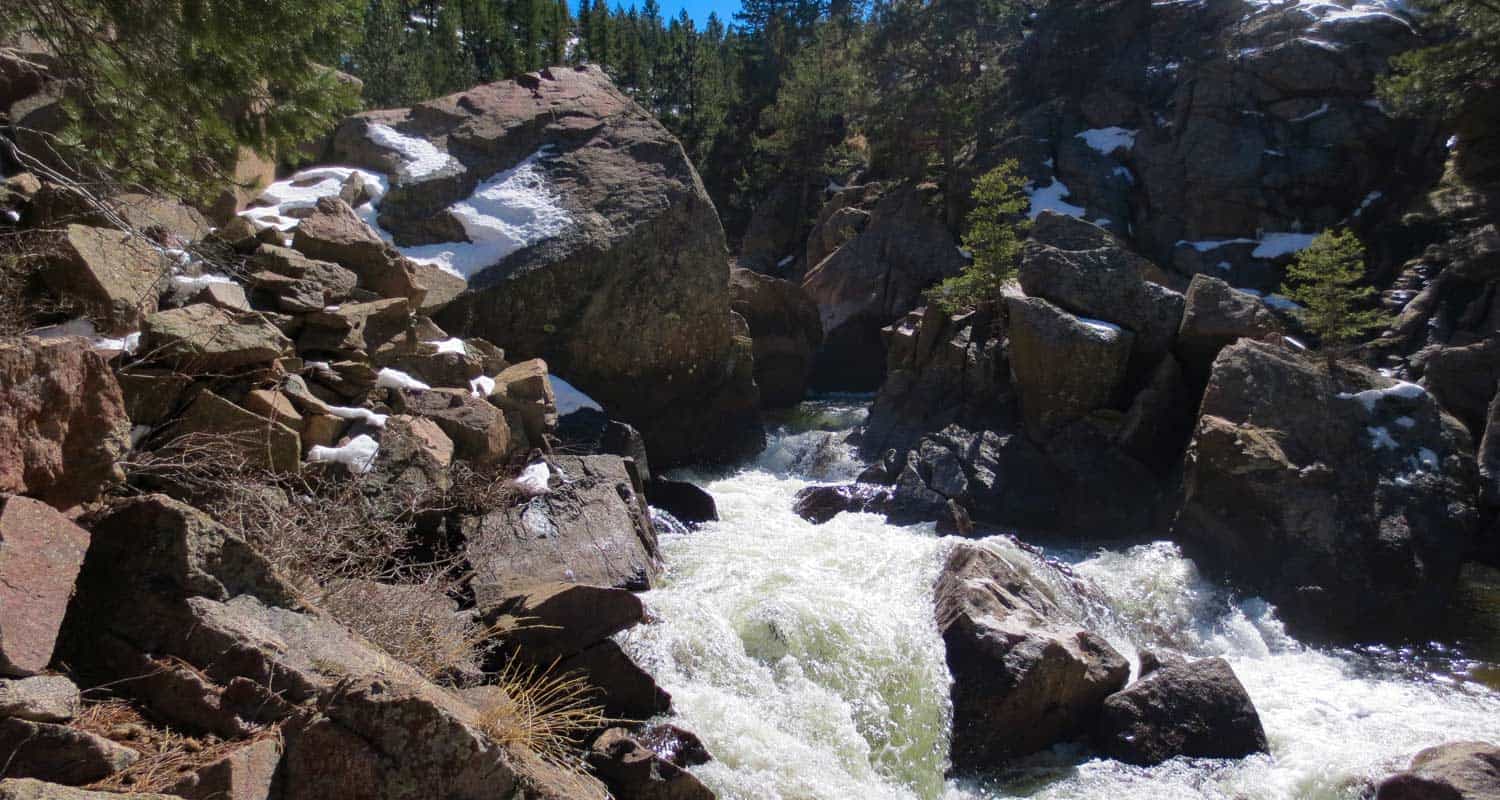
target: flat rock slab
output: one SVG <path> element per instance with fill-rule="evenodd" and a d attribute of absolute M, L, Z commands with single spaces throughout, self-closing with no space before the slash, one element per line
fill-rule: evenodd
<path fill-rule="evenodd" d="M 0 508 L 0 634 L 0 674 L 26 676 L 48 667 L 74 586 L 90 541 L 90 535 L 47 504 L 26 497 L 9 497 Z M 12 684 L 12 699 L 25 706 L 20 687 Z M 0 690 L 0 705 L 5 705 L 7 692 Z"/>

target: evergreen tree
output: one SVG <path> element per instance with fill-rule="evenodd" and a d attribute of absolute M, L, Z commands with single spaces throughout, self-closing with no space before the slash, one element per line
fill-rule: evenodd
<path fill-rule="evenodd" d="M 100 177 L 198 199 L 224 185 L 221 165 L 230 163 L 238 146 L 249 146 L 269 155 L 293 153 L 297 145 L 324 132 L 358 103 L 357 93 L 329 67 L 352 50 L 352 37 L 359 33 L 363 0 L 284 0 L 274 3 L 233 0 L 188 3 L 142 0 L 126 3 L 101 0 L 8 0 L 0 21 L 0 41 L 24 32 L 47 46 L 67 68 L 65 110 L 70 120 L 62 134 L 47 144 L 67 163 L 90 166 Z"/>
<path fill-rule="evenodd" d="M 550 64 L 557 65 L 566 63 L 570 60 L 569 43 L 574 38 L 573 21 L 568 6 L 568 0 L 555 0 L 553 4 L 553 13 L 551 23 L 551 57 Z"/>
<path fill-rule="evenodd" d="M 1002 287 L 1014 278 L 1029 220 L 1025 216 L 1030 203 L 1024 192 L 1025 179 L 1016 161 L 1009 160 L 979 178 L 973 192 L 975 207 L 967 217 L 968 229 L 962 240 L 972 256 L 972 262 L 957 276 L 945 280 L 929 292 L 929 298 L 950 314 L 999 298 Z"/>
<path fill-rule="evenodd" d="M 366 7 L 362 40 L 354 50 L 350 68 L 363 82 L 363 97 L 367 104 L 376 107 L 396 107 L 425 98 L 428 91 L 417 70 L 413 66 L 407 32 L 407 20 L 398 0 L 371 0 Z"/>
<path fill-rule="evenodd" d="M 594 0 L 590 15 L 590 26 L 587 38 L 587 50 L 590 60 L 601 67 L 607 69 L 615 65 L 615 56 L 611 44 L 614 40 L 611 31 L 614 24 L 605 0 Z"/>
<path fill-rule="evenodd" d="M 1411 115 L 1422 114 L 1451 118 L 1464 109 L 1477 90 L 1491 88 L 1500 72 L 1500 0 L 1415 0 L 1424 13 L 1417 18 L 1442 43 L 1401 54 L 1393 59 L 1393 72 L 1382 80 L 1379 87 L 1381 99 L 1398 112 Z"/>
<path fill-rule="evenodd" d="M 1346 230 L 1324 232 L 1307 248 L 1300 252 L 1289 270 L 1281 292 L 1304 307 L 1296 313 L 1306 328 L 1319 339 L 1321 348 L 1331 363 L 1346 346 L 1356 341 L 1369 330 L 1384 325 L 1388 317 L 1382 310 L 1366 308 L 1376 291 L 1372 287 L 1356 285 L 1364 278 L 1365 249 L 1353 232 Z"/>

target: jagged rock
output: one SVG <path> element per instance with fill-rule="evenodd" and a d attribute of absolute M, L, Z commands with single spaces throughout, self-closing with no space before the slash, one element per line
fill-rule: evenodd
<path fill-rule="evenodd" d="M 1444 409 L 1460 419 L 1477 439 L 1485 429 L 1488 408 L 1496 393 L 1497 382 L 1500 382 L 1500 339 L 1487 339 L 1467 346 L 1439 348 L 1422 359 L 1424 368 L 1422 382 L 1433 394 Z"/>
<path fill-rule="evenodd" d="M 257 389 L 248 392 L 243 403 L 245 408 L 251 412 L 296 429 L 300 429 L 304 420 L 287 395 L 277 390 Z"/>
<path fill-rule="evenodd" d="M 913 312 L 885 330 L 889 360 L 887 375 L 872 405 L 859 445 L 868 458 L 893 448 L 903 452 L 914 446 L 921 436 L 956 423 L 970 427 L 1008 429 L 1016 418 L 1016 405 L 1006 349 L 1002 346 L 1007 320 L 1002 303 L 951 318 L 934 304 Z"/>
<path fill-rule="evenodd" d="M 1099 723 L 1098 738 L 1107 756 L 1128 763 L 1152 766 L 1181 755 L 1193 758 L 1238 758 L 1270 750 L 1257 710 L 1227 662 L 1219 657 L 1160 668 L 1105 701 Z"/>
<path fill-rule="evenodd" d="M 314 284 L 321 288 L 324 302 L 320 305 L 339 303 L 349 298 L 358 284 L 358 276 L 353 272 L 333 262 L 312 259 L 291 248 L 262 244 L 256 250 L 250 262 L 255 269 Z"/>
<path fill-rule="evenodd" d="M 936 614 L 952 676 L 953 726 L 951 756 L 955 770 L 994 769 L 1005 762 L 1091 731 L 1106 697 L 1123 687 L 1130 674 L 1129 663 L 1099 636 L 1083 628 L 1066 614 L 1027 570 L 1031 559 L 1017 551 L 1003 554 L 992 545 L 962 543 L 952 549 L 935 586 Z"/>
<path fill-rule="evenodd" d="M 115 373 L 122 395 L 127 414 L 132 424 L 155 426 L 180 411 L 188 388 L 192 385 L 194 379 L 171 370 L 132 365 Z"/>
<path fill-rule="evenodd" d="M 643 437 L 636 429 L 626 423 L 612 420 L 607 422 L 601 436 L 599 448 L 602 453 L 620 456 L 631 460 L 638 475 L 643 483 L 649 485 L 652 479 L 648 458 Z"/>
<path fill-rule="evenodd" d="M 219 283 L 210 283 L 187 299 L 193 304 L 207 304 L 233 313 L 248 312 L 251 308 L 244 289 L 239 283 Z"/>
<path fill-rule="evenodd" d="M 120 388 L 106 362 L 81 339 L 0 341 L 0 491 L 31 495 L 63 509 L 94 498 L 107 486 L 124 477 L 115 462 L 129 449 L 129 422 Z"/>
<path fill-rule="evenodd" d="M 405 298 L 414 307 L 422 306 L 427 290 L 419 284 L 416 265 L 385 242 L 340 198 L 326 197 L 318 200 L 314 213 L 301 221 L 295 229 L 292 246 L 310 259 L 332 262 L 349 270 L 357 276 L 358 286 L 386 298 Z"/>
<path fill-rule="evenodd" d="M 557 662 L 556 667 L 560 674 L 577 673 L 585 677 L 588 683 L 598 688 L 605 716 L 616 720 L 643 721 L 672 711 L 671 695 L 658 686 L 653 677 L 644 669 L 612 639 L 606 639 L 569 658 Z"/>
<path fill-rule="evenodd" d="M 867 390 L 876 388 L 883 378 L 886 359 L 880 331 L 920 304 L 922 292 L 940 280 L 958 274 L 965 262 L 940 215 L 930 206 L 932 188 L 903 186 L 890 192 L 877 203 L 864 230 L 818 264 L 811 266 L 803 281 L 803 288 L 818 306 L 825 339 L 812 378 L 815 389 Z"/>
<path fill-rule="evenodd" d="M 0 498 L 0 606 L 5 610 L 0 622 L 0 675 L 27 676 L 45 669 L 52 659 L 53 650 L 74 583 L 89 544 L 89 534 L 47 504 L 26 497 Z"/>
<path fill-rule="evenodd" d="M 373 353 L 383 344 L 409 331 L 411 320 L 411 306 L 404 297 L 361 303 L 349 303 L 306 315 L 304 319 L 305 326 L 297 342 L 297 352 Z"/>
<path fill-rule="evenodd" d="M 29 779 L 8 779 L 0 781 L 0 800 L 179 800 L 176 796 L 152 793 L 137 793 L 97 792 L 80 789 Z"/>
<path fill-rule="evenodd" d="M 389 367 L 405 373 L 431 386 L 470 389 L 471 381 L 483 375 L 483 362 L 477 354 L 471 354 L 467 348 L 440 350 L 435 342 L 413 342 L 406 338 L 399 337 L 378 348 L 371 356 L 371 364 L 377 367 Z"/>
<path fill-rule="evenodd" d="M 157 495 L 118 502 L 90 519 L 94 540 L 67 623 L 70 664 L 129 693 L 133 684 L 101 670 L 97 642 L 111 640 L 143 653 L 179 659 L 225 690 L 222 702 L 253 718 L 283 721 L 286 749 L 281 769 L 286 800 L 340 797 L 410 800 L 435 796 L 465 798 L 515 795 L 558 799 L 601 794 L 601 787 L 589 779 L 565 775 L 517 746 L 497 744 L 483 733 L 485 722 L 478 711 L 322 615 L 308 612 L 293 587 L 282 580 L 253 548 L 195 509 Z"/>
<path fill-rule="evenodd" d="M 475 397 L 468 389 L 439 389 L 426 390 L 399 390 L 397 404 L 404 413 L 433 420 L 454 443 L 454 457 L 483 465 L 491 465 L 503 462 L 512 451 L 512 432 L 502 411 L 483 399 Z"/>
<path fill-rule="evenodd" d="M 1008 298 L 1007 303 L 1009 319 L 1010 362 L 1028 435 L 1042 442 L 1062 426 L 1094 410 L 1112 406 L 1125 375 L 1135 335 L 1109 323 L 1075 317 L 1044 300 L 1033 298 Z"/>
<path fill-rule="evenodd" d="M 741 266 L 759 273 L 786 275 L 800 254 L 806 219 L 812 209 L 806 206 L 807 200 L 801 185 L 782 185 L 774 187 L 756 203 L 741 239 L 738 262 Z"/>
<path fill-rule="evenodd" d="M 387 419 L 372 471 L 376 479 L 385 481 L 388 485 L 402 487 L 419 493 L 428 489 L 446 489 L 451 483 L 448 472 L 455 454 L 454 442 L 433 419 L 403 415 L 392 415 Z"/>
<path fill-rule="evenodd" d="M 0 778 L 30 778 L 57 783 L 79 785 L 93 783 L 128 767 L 139 759 L 139 753 L 95 734 L 61 725 L 10 718 L 0 720 L 0 751 L 8 755 L 0 768 Z"/>
<path fill-rule="evenodd" d="M 754 346 L 755 379 L 761 393 L 762 405 L 767 408 L 789 407 L 801 401 L 805 394 L 815 355 L 822 342 L 823 334 L 817 306 L 798 284 L 743 269 L 733 269 L 731 275 L 732 309 L 747 321 Z"/>
<path fill-rule="evenodd" d="M 74 718 L 80 710 L 81 699 L 78 687 L 66 677 L 61 675 L 39 675 L 20 679 L 0 679 L 0 717 L 12 717 L 35 722 L 64 723 Z M 7 602 L 6 608 L 10 611 L 11 607 Z"/>
<path fill-rule="evenodd" d="M 298 432 L 282 423 L 251 412 L 207 390 L 202 390 L 170 428 L 171 438 L 187 437 L 171 446 L 211 445 L 239 455 L 247 465 L 277 472 L 297 472 L 300 464 L 301 444 Z"/>
<path fill-rule="evenodd" d="M 532 359 L 508 367 L 494 377 L 494 390 L 488 397 L 489 401 L 515 416 L 520 423 L 518 432 L 524 432 L 525 446 L 543 447 L 547 436 L 555 431 L 558 424 L 557 405 L 546 362 L 540 359 Z"/>
<path fill-rule="evenodd" d="M 1461 424 L 1444 414 L 1428 392 L 1357 368 L 1328 368 L 1289 349 L 1243 339 L 1221 351 L 1216 359 L 1185 466 L 1184 493 L 1173 534 L 1201 564 L 1274 603 L 1288 627 L 1302 635 L 1377 639 L 1423 629 L 1441 612 L 1456 579 L 1460 562 L 1473 544 L 1478 490 L 1472 450 Z"/>
<path fill-rule="evenodd" d="M 1220 279 L 1200 274 L 1193 277 L 1186 294 L 1186 303 L 1175 351 L 1188 369 L 1202 381 L 1206 379 L 1214 359 L 1220 350 L 1240 339 L 1275 340 L 1282 334 L 1282 326 L 1273 313 L 1254 295 L 1236 290 Z"/>
<path fill-rule="evenodd" d="M 518 359 L 544 358 L 551 368 L 643 432 L 656 460 L 672 464 L 732 458 L 757 447 L 761 438 L 749 351 L 734 340 L 729 313 L 727 249 L 714 206 L 678 142 L 657 121 L 611 84 L 601 69 L 556 67 L 515 80 L 489 84 L 405 109 L 366 112 L 343 123 L 333 139 L 332 157 L 395 176 L 380 206 L 380 221 L 401 245 L 463 240 L 465 230 L 448 208 L 470 196 L 481 183 L 525 163 L 555 202 L 557 224 L 547 237 L 496 259 L 498 264 L 469 264 L 470 288 L 440 313 L 438 321 L 453 334 L 499 341 Z M 369 133 L 375 124 L 432 142 L 442 160 L 424 174 L 411 174 L 394 148 L 377 144 Z M 544 148 L 547 157 L 526 161 Z"/>
<path fill-rule="evenodd" d="M 817 265 L 844 244 L 855 237 L 868 225 L 871 215 L 869 211 L 858 206 L 867 194 L 873 194 L 878 197 L 878 188 L 859 186 L 846 188 L 834 194 L 823 206 L 808 238 L 805 254 L 805 265 Z"/>
<path fill-rule="evenodd" d="M 110 198 L 109 204 L 126 223 L 155 237 L 175 239 L 178 245 L 196 242 L 205 238 L 213 226 L 198 210 L 167 197 L 135 193 L 126 193 Z M 168 237 L 160 237 L 164 233 Z"/>
<path fill-rule="evenodd" d="M 1179 293 L 1146 279 L 1155 266 L 1129 250 L 1104 229 L 1088 222 L 1048 211 L 1041 214 L 1034 223 L 1024 247 L 1017 274 L 1021 287 L 1028 296 L 1042 298 L 1073 314 L 1119 325 L 1134 334 L 1131 371 L 1140 375 L 1153 368 L 1171 348 L 1183 316 L 1184 298 Z"/>
<path fill-rule="evenodd" d="M 157 248 L 143 238 L 115 230 L 81 225 L 68 225 L 54 234 L 49 244 L 49 257 L 41 272 L 46 285 L 66 302 L 76 303 L 85 314 L 99 323 L 102 330 L 112 335 L 121 335 L 137 329 L 144 315 L 154 312 L 169 269 L 169 262 Z"/>
<path fill-rule="evenodd" d="M 626 729 L 613 727 L 596 738 L 588 757 L 589 764 L 619 800 L 712 800 L 716 796 L 694 776 L 670 761 L 659 756 Z"/>
<path fill-rule="evenodd" d="M 1457 742 L 1426 749 L 1416 755 L 1407 771 L 1385 779 L 1376 789 L 1374 800 L 1500 800 L 1500 748 L 1484 742 Z"/>
<path fill-rule="evenodd" d="M 694 525 L 718 520 L 719 516 L 716 503 L 709 493 L 695 484 L 684 481 L 675 481 L 658 477 L 646 484 L 645 491 L 647 502 L 651 505 L 666 511 L 682 522 Z"/>
<path fill-rule="evenodd" d="M 800 517 L 814 524 L 824 524 L 842 512 L 873 513 L 883 513 L 890 509 L 894 501 L 894 493 L 890 488 L 864 483 L 824 486 L 812 486 L 799 491 L 795 497 L 794 510 Z"/>
<path fill-rule="evenodd" d="M 644 620 L 644 606 L 634 593 L 621 589 L 570 583 L 543 583 L 518 591 L 498 591 L 501 587 L 484 584 L 474 585 L 476 605 L 484 611 L 485 619 L 490 620 L 505 615 L 525 621 L 525 625 L 505 636 L 504 647 L 535 663 L 545 665 L 574 655 Z"/>
<path fill-rule="evenodd" d="M 154 361 L 171 365 L 179 371 L 189 374 L 224 373 L 248 366 L 268 363 L 290 353 L 292 344 L 278 329 L 259 314 L 233 314 L 204 303 L 155 313 L 143 319 L 141 351 Z"/>
<path fill-rule="evenodd" d="M 551 461 L 556 467 L 550 492 L 517 505 L 463 520 L 466 557 L 475 570 L 474 584 L 499 586 L 501 591 L 512 591 L 542 582 L 567 582 L 645 590 L 657 574 L 659 553 L 640 487 L 635 485 L 622 459 L 614 456 L 558 456 Z"/>
<path fill-rule="evenodd" d="M 275 800 L 282 788 L 278 780 L 278 771 L 281 761 L 283 745 L 278 736 L 257 739 L 236 749 L 219 759 L 199 767 L 170 787 L 169 792 L 185 800 Z"/>
<path fill-rule="evenodd" d="M 1477 557 L 1491 564 L 1500 565 L 1500 393 L 1491 403 L 1488 414 L 1488 422 L 1480 442 L 1477 460 L 1480 482 L 1480 498 L 1485 514 L 1486 531 L 1479 539 Z"/>

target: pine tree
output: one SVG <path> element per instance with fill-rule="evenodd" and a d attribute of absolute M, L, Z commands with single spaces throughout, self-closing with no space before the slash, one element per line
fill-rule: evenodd
<path fill-rule="evenodd" d="M 553 13 L 551 21 L 551 57 L 550 64 L 559 65 L 569 61 L 570 53 L 569 43 L 574 37 L 573 22 L 568 5 L 568 0 L 555 0 L 553 4 Z"/>
<path fill-rule="evenodd" d="M 1016 160 L 1009 160 L 979 178 L 973 191 L 975 207 L 967 217 L 968 230 L 962 241 L 972 255 L 972 262 L 959 275 L 944 281 L 929 292 L 929 299 L 949 313 L 955 313 L 999 298 L 1002 287 L 1013 279 L 1029 221 L 1024 217 L 1030 203 L 1023 190 L 1025 179 Z"/>
<path fill-rule="evenodd" d="M 1356 285 L 1364 278 L 1365 249 L 1353 232 L 1346 230 L 1333 230 L 1319 235 L 1309 247 L 1300 252 L 1289 270 L 1281 292 L 1304 307 L 1296 313 L 1306 328 L 1318 338 L 1322 349 L 1331 363 L 1344 349 L 1371 329 L 1384 325 L 1389 316 L 1379 309 L 1366 308 L 1376 291 L 1372 287 Z"/>
<path fill-rule="evenodd" d="M 608 69 L 615 65 L 615 52 L 610 45 L 613 41 L 611 30 L 614 24 L 605 0 L 594 0 L 590 15 L 590 25 L 587 41 L 587 49 L 590 60 L 602 68 Z"/>
<path fill-rule="evenodd" d="M 1395 111 L 1410 115 L 1429 115 L 1451 119 L 1464 110 L 1479 91 L 1493 86 L 1496 76 L 1500 76 L 1500 0 L 1415 0 L 1423 14 L 1416 17 L 1439 44 L 1403 53 L 1392 60 L 1393 72 L 1379 82 L 1380 97 Z"/>
<path fill-rule="evenodd" d="M 274 3 L 228 0 L 211 4 L 140 0 L 128 3 L 99 0 L 8 0 L 0 17 L 0 42 L 23 32 L 44 44 L 68 69 L 65 108 L 71 122 L 50 145 L 68 164 L 87 165 L 92 176 L 199 199 L 223 186 L 222 165 L 230 163 L 238 146 L 248 146 L 267 154 L 292 154 L 298 145 L 324 132 L 358 103 L 357 92 L 328 66 L 352 50 L 365 0 L 284 0 Z"/>
<path fill-rule="evenodd" d="M 366 7 L 362 40 L 355 49 L 350 66 L 353 73 L 363 81 L 363 96 L 366 103 L 375 107 L 392 107 L 404 105 L 427 97 L 428 90 L 419 73 L 413 66 L 406 27 L 407 20 L 398 0 L 371 0 Z"/>

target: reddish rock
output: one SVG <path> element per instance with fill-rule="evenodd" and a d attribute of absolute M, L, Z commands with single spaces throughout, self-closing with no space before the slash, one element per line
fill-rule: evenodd
<path fill-rule="evenodd" d="M 53 650 L 74 584 L 89 544 L 89 534 L 48 505 L 30 498 L 10 497 L 0 509 L 0 674 L 22 676 L 39 672 L 51 661 Z"/>
<path fill-rule="evenodd" d="M 120 478 L 115 462 L 129 447 L 129 424 L 120 388 L 104 360 L 81 339 L 31 340 L 0 344 L 0 492 L 12 492 L 37 497 L 61 509 L 95 498 L 104 486 Z"/>

